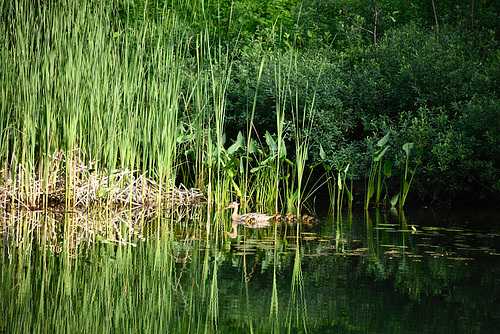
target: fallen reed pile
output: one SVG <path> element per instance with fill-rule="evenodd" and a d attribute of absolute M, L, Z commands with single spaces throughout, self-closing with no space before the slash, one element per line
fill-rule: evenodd
<path fill-rule="evenodd" d="M 33 211 L 50 209 L 55 210 L 74 210 L 85 211 L 99 209 L 103 209 L 119 211 L 125 208 L 131 209 L 143 207 L 148 208 L 160 207 L 171 210 L 181 206 L 189 207 L 209 203 L 200 190 L 195 188 L 188 189 L 183 184 L 175 185 L 172 180 L 159 184 L 147 177 L 147 173 L 140 174 L 137 170 L 122 169 L 110 171 L 105 168 L 98 169 L 96 160 L 85 165 L 78 151 L 74 152 L 68 162 L 64 152 L 60 151 L 56 154 L 47 158 L 51 167 L 52 172 L 45 176 L 38 173 L 30 166 L 18 165 L 14 171 L 6 167 L 0 171 L 3 181 L 0 187 L 0 204 L 7 212 L 15 205 L 21 208 Z"/>

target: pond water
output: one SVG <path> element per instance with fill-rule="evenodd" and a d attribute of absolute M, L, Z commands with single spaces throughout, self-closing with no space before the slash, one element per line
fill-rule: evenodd
<path fill-rule="evenodd" d="M 114 242 L 83 226 L 77 226 L 74 234 L 75 219 L 66 215 L 66 225 L 56 224 L 45 213 L 27 217 L 30 224 L 14 223 L 12 218 L 4 217 L 0 244 L 2 248 L 0 333 L 60 332 L 103 333 L 215 333 L 268 333 L 272 332 L 317 333 L 497 333 L 500 325 L 500 214 L 494 210 L 432 212 L 427 210 L 395 214 L 390 212 L 361 212 L 323 219 L 315 226 L 276 226 L 261 230 L 239 226 L 239 237 L 231 239 L 221 232 L 222 226 L 229 227 L 231 223 L 223 219 L 213 222 L 212 233 L 207 236 L 204 219 L 169 220 L 128 218 L 141 226 L 141 231 L 134 230 L 126 219 L 121 219 L 120 242 Z"/>

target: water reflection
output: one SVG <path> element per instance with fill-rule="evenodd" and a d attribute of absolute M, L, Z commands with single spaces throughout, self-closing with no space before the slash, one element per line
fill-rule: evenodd
<path fill-rule="evenodd" d="M 203 219 L 174 220 L 161 218 L 142 220 L 133 215 L 125 216 L 92 238 L 93 232 L 75 219 L 65 225 L 50 215 L 30 215 L 24 220 L 7 219 L 2 222 L 2 332 L 13 332 L 198 332 L 319 332 L 326 333 L 359 332 L 367 333 L 394 332 L 422 333 L 447 332 L 496 332 L 500 321 L 499 292 L 500 236 L 471 228 L 471 220 L 460 222 L 457 218 L 444 224 L 428 216 L 374 211 L 327 218 L 312 227 L 279 225 L 264 229 L 242 229 L 237 239 L 231 239 L 221 232 L 226 221 L 215 221 L 210 235 L 205 234 Z"/>

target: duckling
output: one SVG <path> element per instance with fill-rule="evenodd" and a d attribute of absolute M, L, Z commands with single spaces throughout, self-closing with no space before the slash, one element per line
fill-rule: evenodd
<path fill-rule="evenodd" d="M 245 217 L 245 225 L 249 227 L 250 227 L 256 224 L 257 222 L 255 218 L 256 217 L 247 217 L 249 216 Z"/>

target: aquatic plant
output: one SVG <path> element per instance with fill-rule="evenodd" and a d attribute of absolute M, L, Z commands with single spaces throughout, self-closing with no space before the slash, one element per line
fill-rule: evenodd
<path fill-rule="evenodd" d="M 420 163 L 420 157 L 423 155 L 424 151 L 419 151 L 415 154 L 417 154 L 417 161 L 415 165 L 412 170 L 409 167 L 410 152 L 414 145 L 413 143 L 405 143 L 402 147 L 405 154 L 406 159 L 405 164 L 405 168 L 403 172 L 401 189 L 399 201 L 399 205 L 401 209 L 404 207 L 413 179 L 415 175 L 416 170 Z M 408 174 L 411 173 L 411 176 Z"/>
<path fill-rule="evenodd" d="M 390 130 L 384 137 L 377 142 L 377 146 L 380 148 L 373 154 L 373 159 L 372 164 L 370 168 L 367 188 L 365 196 L 365 209 L 368 209 L 370 202 L 371 197 L 376 193 L 375 205 L 379 206 L 380 202 L 380 198 L 383 187 L 383 182 L 386 181 L 382 179 L 382 165 L 384 165 L 384 176 L 387 176 L 389 174 L 388 169 L 390 165 L 382 164 L 382 159 L 385 154 L 390 147 L 390 145 L 387 145 L 390 135 Z M 376 189 L 375 186 L 375 179 L 376 181 Z"/>

